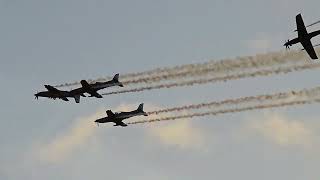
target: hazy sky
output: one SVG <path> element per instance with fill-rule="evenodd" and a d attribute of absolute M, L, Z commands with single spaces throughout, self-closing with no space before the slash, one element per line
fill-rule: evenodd
<path fill-rule="evenodd" d="M 116 128 L 109 124 L 97 128 L 93 122 L 95 118 L 103 116 L 106 109 L 128 110 L 137 106 L 141 102 L 145 102 L 145 111 L 152 110 L 157 107 L 166 107 L 235 97 L 319 86 L 318 70 L 286 75 L 234 81 L 222 84 L 213 84 L 192 87 L 158 90 L 138 93 L 109 96 L 102 99 L 86 98 L 79 105 L 72 102 L 54 101 L 47 99 L 34 100 L 33 94 L 44 89 L 43 84 L 56 84 L 108 76 L 118 73 L 122 74 L 130 72 L 137 72 L 153 68 L 206 61 L 212 59 L 218 59 L 282 50 L 284 41 L 295 36 L 295 15 L 301 12 L 306 23 L 312 23 L 320 19 L 320 0 L 271 0 L 267 1 L 255 0 L 205 0 L 201 1 L 181 0 L 164 0 L 160 1 L 140 0 L 133 1 L 115 0 L 70 1 L 62 0 L 48 1 L 38 0 L 0 0 L 0 79 L 1 83 L 0 170 L 0 179 L 131 179 L 147 180 L 186 179 L 262 179 L 285 180 L 317 179 L 320 175 L 319 169 L 320 129 L 318 105 L 312 105 L 264 111 L 258 111 L 145 125 L 137 125 L 124 128 Z M 319 24 L 310 30 L 320 28 Z"/>

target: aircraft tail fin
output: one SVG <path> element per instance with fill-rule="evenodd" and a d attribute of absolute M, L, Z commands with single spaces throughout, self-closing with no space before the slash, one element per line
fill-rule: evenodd
<path fill-rule="evenodd" d="M 118 82 L 119 76 L 119 74 L 115 74 L 113 78 L 113 81 Z"/>
<path fill-rule="evenodd" d="M 119 83 L 119 73 L 115 74 L 115 76 L 113 77 L 113 81 L 120 84 L 118 85 L 121 87 L 123 87 L 123 85 L 120 81 Z"/>
<path fill-rule="evenodd" d="M 144 103 L 142 103 L 138 106 L 137 111 L 140 112 L 144 113 L 144 116 L 148 116 L 146 112 L 145 113 L 143 109 Z"/>
<path fill-rule="evenodd" d="M 108 116 L 109 117 L 113 117 L 115 115 L 111 110 L 107 110 L 106 112 Z"/>

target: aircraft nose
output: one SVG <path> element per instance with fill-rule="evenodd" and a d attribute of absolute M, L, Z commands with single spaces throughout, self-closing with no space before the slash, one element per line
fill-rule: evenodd
<path fill-rule="evenodd" d="M 103 122 L 100 120 L 102 119 L 98 119 L 93 122 L 99 123 Z"/>

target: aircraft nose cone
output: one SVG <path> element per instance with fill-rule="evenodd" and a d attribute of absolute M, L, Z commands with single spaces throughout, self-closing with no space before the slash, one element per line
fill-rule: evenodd
<path fill-rule="evenodd" d="M 34 94 L 35 98 L 37 98 L 42 94 L 38 92 L 39 93 Z"/>
<path fill-rule="evenodd" d="M 99 123 L 103 122 L 100 120 L 102 119 L 98 119 L 93 122 Z"/>

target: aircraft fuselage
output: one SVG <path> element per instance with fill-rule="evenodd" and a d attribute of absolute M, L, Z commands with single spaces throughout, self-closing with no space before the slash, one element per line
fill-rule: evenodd
<path fill-rule="evenodd" d="M 114 86 L 122 86 L 122 83 L 118 82 L 114 82 L 112 79 L 111 81 L 103 82 L 97 82 L 93 84 L 91 84 L 91 88 L 96 91 L 106 88 Z"/>
<path fill-rule="evenodd" d="M 320 30 L 315 31 L 310 33 L 304 34 L 306 33 L 298 33 L 298 37 L 291 40 L 284 44 L 286 46 L 292 46 L 294 44 L 306 42 L 310 41 L 312 38 L 320 34 Z"/>
<path fill-rule="evenodd" d="M 114 123 L 120 122 L 125 119 L 130 118 L 136 116 L 141 116 L 139 115 L 147 116 L 147 114 L 145 112 L 141 112 L 136 110 L 128 112 L 115 113 L 114 116 L 111 117 L 109 116 L 102 118 L 96 120 L 95 122 L 99 123 L 116 122 Z"/>
<path fill-rule="evenodd" d="M 74 97 L 67 91 L 52 92 L 50 91 L 44 91 L 40 92 L 34 95 L 37 97 L 42 97 L 55 98 L 70 97 Z"/>

